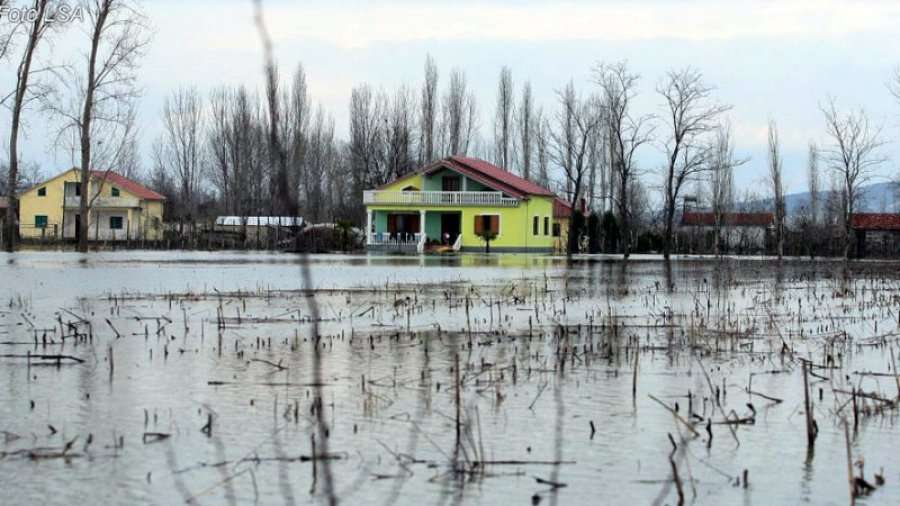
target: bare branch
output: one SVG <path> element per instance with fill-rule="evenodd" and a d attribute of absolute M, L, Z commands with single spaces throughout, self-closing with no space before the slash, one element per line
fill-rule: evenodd
<path fill-rule="evenodd" d="M 664 100 L 665 123 L 668 133 L 663 147 L 668 157 L 663 176 L 665 218 L 664 257 L 669 258 L 672 248 L 675 214 L 678 198 L 685 183 L 709 167 L 710 145 L 704 138 L 717 127 L 718 118 L 732 107 L 714 102 L 711 97 L 714 88 L 705 84 L 701 73 L 695 69 L 688 67 L 683 69 L 670 71 L 657 87 L 657 92 Z"/>
<path fill-rule="evenodd" d="M 826 131 L 831 143 L 822 149 L 823 158 L 840 182 L 846 203 L 843 207 L 842 218 L 845 236 L 844 255 L 845 259 L 850 258 L 852 221 L 852 216 L 859 205 L 861 197 L 861 188 L 872 180 L 876 168 L 887 160 L 880 152 L 884 144 L 881 138 L 881 127 L 872 125 L 865 111 L 861 110 L 842 113 L 838 110 L 835 98 L 829 97 L 825 105 L 819 105 L 825 119 Z"/>

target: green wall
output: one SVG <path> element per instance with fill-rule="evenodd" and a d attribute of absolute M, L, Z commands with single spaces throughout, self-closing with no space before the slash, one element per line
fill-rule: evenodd
<path fill-rule="evenodd" d="M 442 178 L 445 176 L 450 176 L 459 175 L 465 179 L 465 185 L 466 191 L 494 191 L 478 182 L 447 169 L 444 169 L 424 178 L 423 191 L 442 191 Z"/>

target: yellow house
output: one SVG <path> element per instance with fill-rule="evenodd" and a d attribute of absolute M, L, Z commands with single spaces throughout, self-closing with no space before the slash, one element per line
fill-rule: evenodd
<path fill-rule="evenodd" d="M 156 240 L 162 238 L 163 204 L 165 197 L 128 178 L 111 171 L 91 171 L 91 178 L 88 184 L 89 205 L 88 220 L 82 217 L 79 210 L 82 187 L 80 169 L 73 168 L 28 189 L 19 196 L 19 235 L 24 239 L 76 239 L 82 227 L 88 226 L 88 238 L 93 241 L 142 240 Z"/>
<path fill-rule="evenodd" d="M 558 239 L 554 234 L 554 192 L 482 160 L 458 156 L 453 156 L 438 161 L 381 187 L 364 193 L 364 203 L 367 209 L 367 248 L 378 251 L 426 251 L 433 248 L 460 251 L 485 251 L 485 231 L 490 231 L 494 237 L 490 242 L 490 252 L 507 252 L 553 253 Z"/>

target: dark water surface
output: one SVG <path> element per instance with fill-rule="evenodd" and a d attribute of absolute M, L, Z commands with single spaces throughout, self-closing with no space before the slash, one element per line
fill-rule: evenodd
<path fill-rule="evenodd" d="M 637 258 L 627 263 L 604 258 L 566 258 L 517 255 L 444 257 L 312 256 L 310 263 L 320 317 L 322 378 L 314 378 L 309 301 L 301 289 L 300 257 L 280 254 L 154 252 L 0 254 L 0 355 L 0 387 L 0 504 L 305 504 L 323 499 L 323 467 L 297 457 L 311 455 L 315 383 L 320 379 L 337 495 L 343 504 L 677 504 L 672 477 L 670 434 L 678 446 L 675 457 L 687 504 L 849 504 L 844 417 L 849 421 L 852 459 L 872 485 L 878 472 L 886 482 L 858 504 L 900 503 L 900 429 L 886 401 L 859 399 L 856 431 L 848 392 L 856 387 L 888 401 L 897 398 L 900 387 L 891 374 L 900 318 L 900 285 L 896 263 L 855 263 L 846 279 L 838 262 L 681 259 L 667 266 L 656 258 Z M 801 358 L 816 364 L 810 387 L 819 434 L 813 451 L 807 451 Z M 461 363 L 461 443 L 456 445 L 455 362 Z M 83 360 L 28 364 L 27 354 L 68 355 Z M 651 395 L 695 423 L 696 437 Z M 739 425 L 720 424 L 729 417 L 754 421 Z M 556 490 L 535 478 L 566 484 Z M 638 366 L 636 394 L 633 398 L 635 362 Z M 710 443 L 705 420 L 713 421 Z"/>

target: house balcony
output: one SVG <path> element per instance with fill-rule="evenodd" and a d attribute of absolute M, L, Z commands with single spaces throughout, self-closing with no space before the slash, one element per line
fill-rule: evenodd
<path fill-rule="evenodd" d="M 482 206 L 505 207 L 515 207 L 519 206 L 519 199 L 504 197 L 502 192 L 485 191 L 385 191 L 369 190 L 364 192 L 364 205 L 401 205 L 424 206 Z"/>
<path fill-rule="evenodd" d="M 140 203 L 139 199 L 132 197 L 103 197 L 94 198 L 93 204 L 89 198 L 89 204 L 93 209 L 102 208 L 136 208 L 140 207 Z M 66 209 L 78 209 L 80 206 L 80 196 L 66 196 L 64 200 L 64 205 Z"/>

